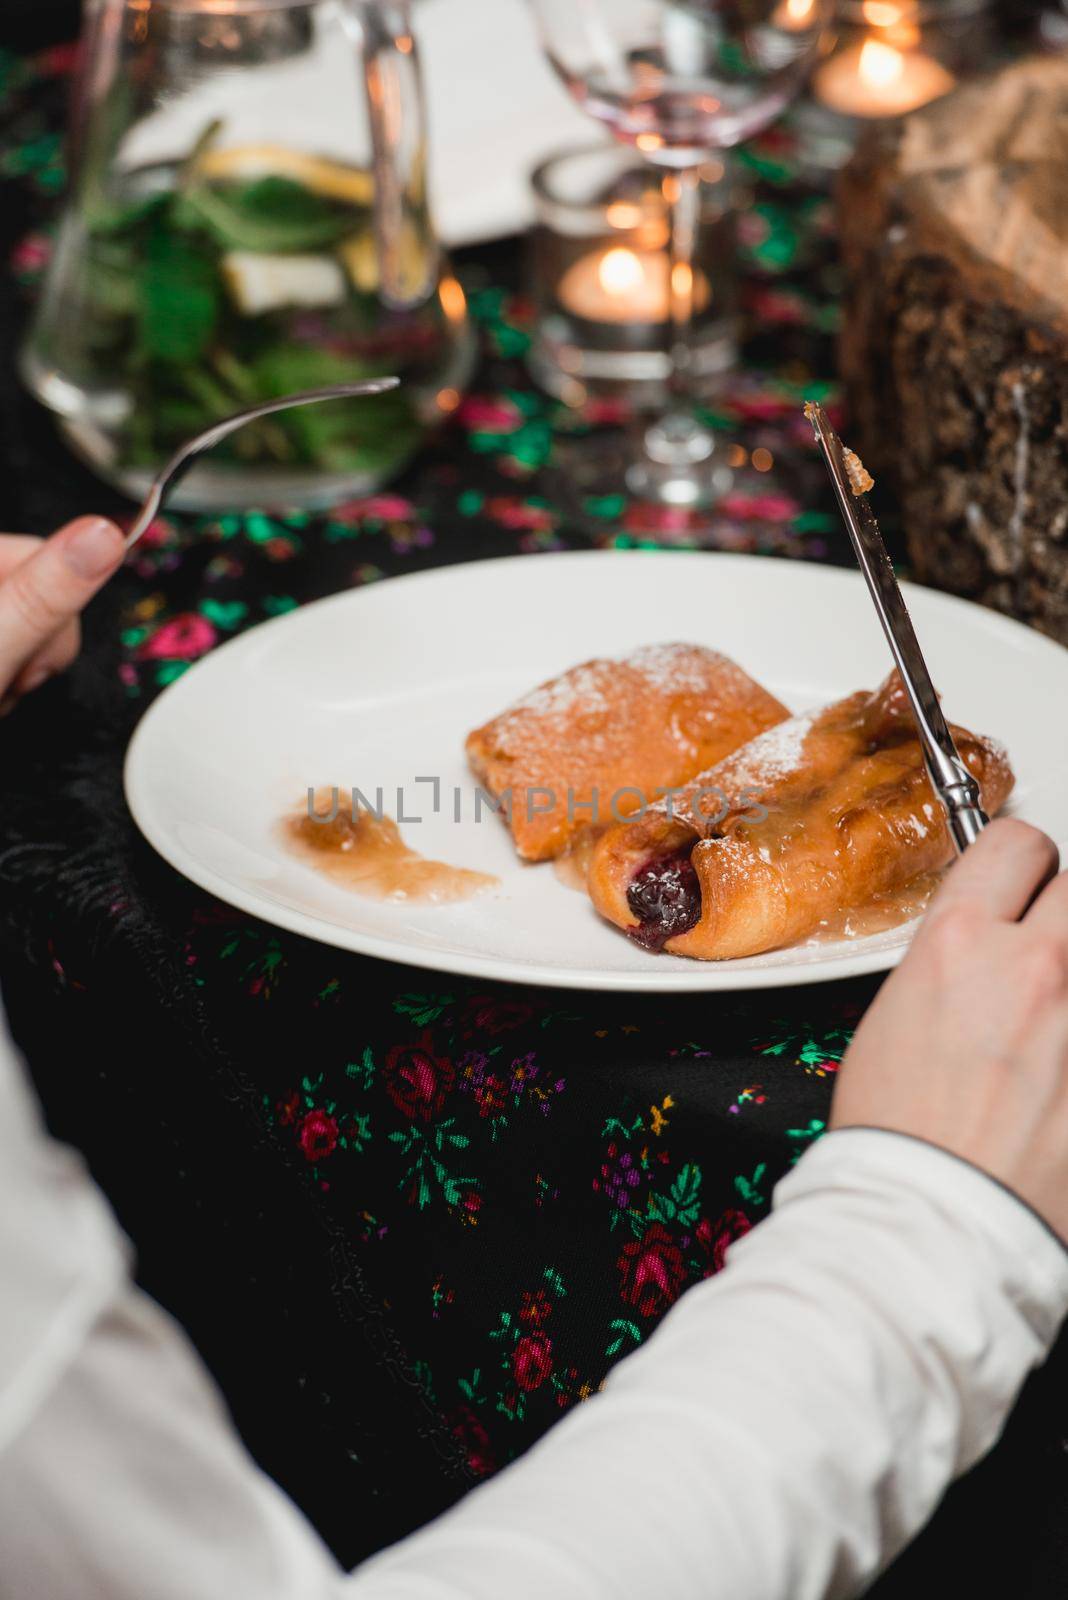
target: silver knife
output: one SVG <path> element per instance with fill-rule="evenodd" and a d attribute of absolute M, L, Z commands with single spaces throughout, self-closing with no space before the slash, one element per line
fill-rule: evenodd
<path fill-rule="evenodd" d="M 839 504 L 855 552 L 915 716 L 929 779 L 946 812 L 950 832 L 958 854 L 974 843 L 989 820 L 981 807 L 979 786 L 963 762 L 942 711 L 928 669 L 866 493 L 856 491 L 843 446 L 820 405 L 809 402 L 805 408 L 833 483 Z M 854 473 L 861 466 L 854 456 Z"/>

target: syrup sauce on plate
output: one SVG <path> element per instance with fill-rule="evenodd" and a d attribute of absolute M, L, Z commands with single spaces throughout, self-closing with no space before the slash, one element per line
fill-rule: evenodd
<path fill-rule="evenodd" d="M 592 828 L 575 836 L 567 850 L 552 861 L 554 875 L 561 884 L 570 890 L 585 894 L 587 890 L 587 881 L 589 866 L 593 851 L 602 830 Z"/>
<path fill-rule="evenodd" d="M 909 922 L 923 914 L 941 880 L 941 873 L 922 874 L 894 892 L 877 896 L 862 906 L 851 908 L 838 919 L 824 921 L 816 932 L 802 942 L 806 944 L 821 944 L 867 937 Z"/>
<path fill-rule="evenodd" d="M 338 790 L 335 816 L 332 790 L 320 790 L 315 795 L 313 816 L 306 806 L 282 820 L 281 834 L 289 852 L 342 886 L 367 897 L 382 900 L 445 904 L 469 899 L 498 886 L 500 880 L 491 875 L 427 858 L 406 844 L 394 819 L 359 808 L 353 813 L 351 794 Z"/>

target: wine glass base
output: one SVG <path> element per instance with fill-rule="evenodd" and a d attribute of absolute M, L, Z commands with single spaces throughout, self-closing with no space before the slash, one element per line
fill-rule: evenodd
<path fill-rule="evenodd" d="M 733 489 L 736 474 L 718 450 L 706 460 L 684 467 L 677 464 L 658 462 L 647 458 L 634 461 L 624 470 L 624 483 L 629 494 L 639 501 L 692 511 L 713 511 L 720 500 Z"/>
<path fill-rule="evenodd" d="M 732 485 L 732 471 L 711 432 L 700 426 L 689 414 L 669 413 L 649 426 L 638 442 L 639 452 L 624 474 L 627 490 L 639 499 L 671 507 L 697 510 L 712 509 Z"/>
<path fill-rule="evenodd" d="M 667 547 L 745 549 L 766 533 L 778 534 L 801 507 L 800 493 L 789 469 L 757 471 L 747 448 L 737 440 L 717 434 L 702 458 L 655 460 L 649 450 L 649 432 L 630 430 L 559 440 L 547 476 L 547 492 L 569 523 L 603 542 L 608 538 Z"/>

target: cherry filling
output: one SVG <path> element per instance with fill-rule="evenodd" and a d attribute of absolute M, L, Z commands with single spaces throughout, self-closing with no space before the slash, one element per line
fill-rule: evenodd
<path fill-rule="evenodd" d="M 639 926 L 627 928 L 629 936 L 648 950 L 660 951 L 668 940 L 693 928 L 701 917 L 701 895 L 697 875 L 690 858 L 693 844 L 672 854 L 651 859 L 636 875 L 628 888 L 627 899 L 631 911 L 639 920 Z"/>

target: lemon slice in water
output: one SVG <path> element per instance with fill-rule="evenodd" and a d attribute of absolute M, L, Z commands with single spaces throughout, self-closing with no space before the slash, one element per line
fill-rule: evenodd
<path fill-rule="evenodd" d="M 334 161 L 282 146 L 264 144 L 206 150 L 196 163 L 197 174 L 212 179 L 247 179 L 269 176 L 281 176 L 302 184 L 310 191 L 320 196 L 361 205 L 370 205 L 373 201 L 373 180 L 370 173 Z"/>

